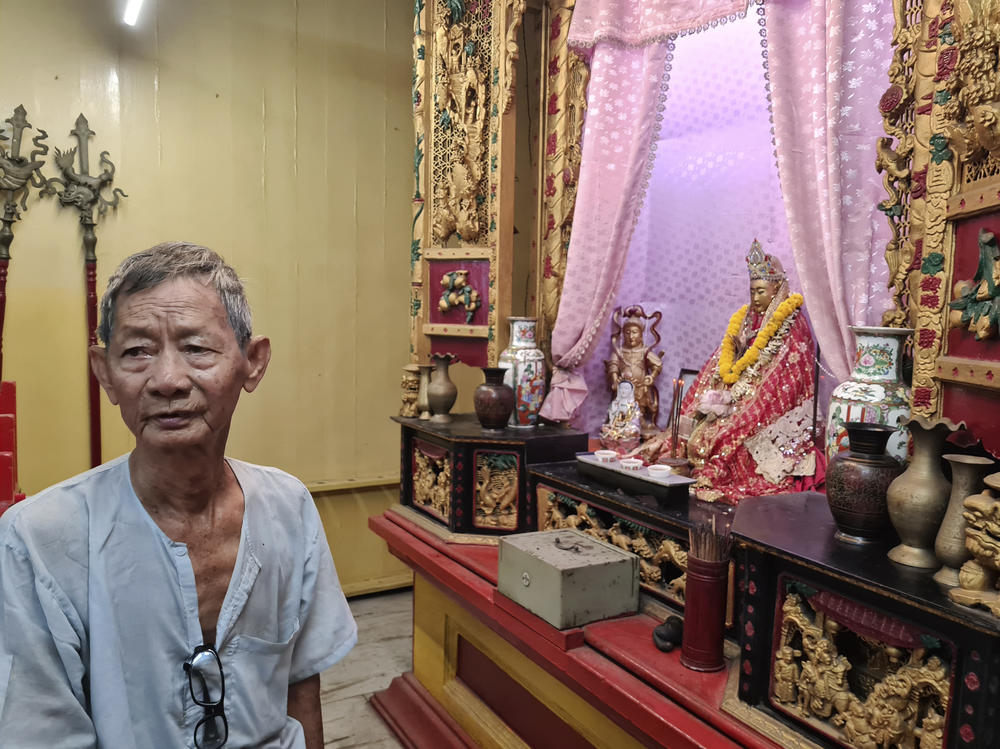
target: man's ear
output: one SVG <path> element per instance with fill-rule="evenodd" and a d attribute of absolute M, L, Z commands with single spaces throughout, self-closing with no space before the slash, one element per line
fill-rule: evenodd
<path fill-rule="evenodd" d="M 264 336 L 255 336 L 247 343 L 246 357 L 250 365 L 248 375 L 242 387 L 248 392 L 253 392 L 259 384 L 267 368 L 271 355 L 271 348 L 269 339 Z"/>
<path fill-rule="evenodd" d="M 107 394 L 112 405 L 118 405 L 118 399 L 111 380 L 106 348 L 96 344 L 89 347 L 88 355 L 91 368 L 96 378 Z"/>

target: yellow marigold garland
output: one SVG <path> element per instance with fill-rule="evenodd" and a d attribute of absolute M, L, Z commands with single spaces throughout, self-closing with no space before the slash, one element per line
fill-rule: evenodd
<path fill-rule="evenodd" d="M 739 359 L 734 362 L 735 350 L 735 339 L 744 321 L 749 306 L 745 305 L 734 313 L 730 320 L 722 342 L 718 368 L 718 372 L 724 383 L 731 385 L 737 382 L 740 376 L 745 369 L 757 362 L 761 352 L 767 345 L 787 318 L 803 304 L 804 300 L 801 294 L 795 293 L 779 304 L 770 321 L 759 330 L 751 346 Z"/>

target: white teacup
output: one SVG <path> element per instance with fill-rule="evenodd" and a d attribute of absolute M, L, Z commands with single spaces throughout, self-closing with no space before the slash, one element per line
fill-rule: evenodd
<path fill-rule="evenodd" d="M 613 450 L 602 450 L 594 451 L 594 455 L 597 460 L 602 463 L 610 463 L 617 460 L 618 454 Z"/>
<path fill-rule="evenodd" d="M 636 458 L 624 458 L 620 460 L 620 465 L 623 470 L 632 471 L 640 471 L 643 465 L 643 460 Z"/>
<path fill-rule="evenodd" d="M 652 477 L 661 478 L 668 476 L 672 473 L 672 469 L 670 466 L 659 464 L 654 464 L 647 467 L 648 474 Z"/>

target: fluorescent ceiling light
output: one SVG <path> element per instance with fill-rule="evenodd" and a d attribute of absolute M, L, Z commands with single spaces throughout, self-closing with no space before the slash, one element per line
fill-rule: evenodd
<path fill-rule="evenodd" d="M 137 19 L 144 0 L 128 0 L 123 19 L 125 24 L 132 26 L 136 24 Z"/>

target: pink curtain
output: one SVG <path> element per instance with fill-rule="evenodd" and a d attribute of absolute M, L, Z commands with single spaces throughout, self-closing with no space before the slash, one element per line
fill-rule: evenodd
<path fill-rule="evenodd" d="M 876 139 L 883 133 L 877 103 L 887 84 L 893 19 L 892 0 L 768 0 L 766 7 L 767 44 L 778 167 L 787 216 L 792 249 L 816 337 L 829 367 L 838 380 L 846 378 L 852 368 L 854 345 L 848 325 L 878 325 L 888 302 L 888 270 L 882 256 L 890 233 L 884 216 L 874 206 L 886 197 L 874 168 Z"/>
<path fill-rule="evenodd" d="M 663 367 L 658 384 L 661 400 L 659 425 L 665 426 L 671 392 L 670 382 L 682 368 L 700 370 L 719 344 L 732 313 L 748 300 L 748 280 L 745 257 L 754 238 L 784 263 L 792 291 L 801 291 L 792 256 L 774 154 L 761 39 L 763 9 L 755 4 L 747 15 L 677 39 L 670 67 L 670 93 L 656 147 L 655 162 L 613 307 L 641 304 L 647 313 L 662 312 L 660 332 Z M 611 355 L 610 319 L 606 320 L 588 360 L 580 367 L 590 393 L 572 421 L 573 426 L 595 434 L 606 418 L 611 397 L 602 362 Z"/>
<path fill-rule="evenodd" d="M 744 9 L 746 0 L 578 0 L 569 35 L 570 44 L 592 55 L 587 117 L 583 138 L 580 178 L 565 280 L 552 345 L 555 369 L 550 393 L 540 413 L 548 419 L 569 420 L 586 399 L 588 388 L 579 368 L 591 354 L 596 339 L 610 316 L 636 221 L 648 185 L 667 87 L 666 66 L 673 35 Z"/>

